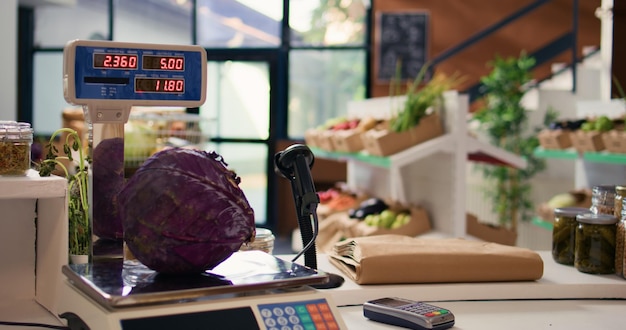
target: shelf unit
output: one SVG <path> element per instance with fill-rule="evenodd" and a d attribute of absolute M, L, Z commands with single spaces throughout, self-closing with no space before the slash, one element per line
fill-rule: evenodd
<path fill-rule="evenodd" d="M 453 91 L 449 91 L 444 94 L 444 100 L 441 112 L 445 133 L 441 136 L 424 142 L 387 157 L 370 156 L 364 152 L 348 153 L 326 152 L 316 148 L 312 149 L 316 157 L 328 158 L 347 162 L 347 186 L 354 191 L 363 191 L 373 196 L 390 199 L 405 204 L 422 206 L 429 212 L 434 231 L 448 237 L 466 237 L 466 166 L 468 161 L 478 161 L 523 168 L 527 165 L 524 159 L 512 153 L 502 150 L 468 135 L 467 126 L 469 96 Z M 351 102 L 348 107 L 348 118 L 360 118 L 371 116 L 378 118 L 389 118 L 394 104 L 401 104 L 403 98 L 383 97 Z"/>
<path fill-rule="evenodd" d="M 25 177 L 0 177 L 0 211 L 2 218 L 0 233 L 0 246 L 3 252 L 0 256 L 0 262 L 3 266 L 0 272 L 0 301 L 27 302 L 36 302 L 51 312 L 55 312 L 62 277 L 61 268 L 67 261 L 68 256 L 67 189 L 67 181 L 63 178 L 55 176 L 41 178 L 36 171 L 30 170 Z"/>
<path fill-rule="evenodd" d="M 539 147 L 533 152 L 537 157 L 546 158 L 571 159 L 571 160 L 582 159 L 586 161 L 598 163 L 621 165 L 626 165 L 626 154 L 621 154 L 605 152 L 588 152 L 580 153 L 573 149 L 555 150 L 546 149 Z"/>

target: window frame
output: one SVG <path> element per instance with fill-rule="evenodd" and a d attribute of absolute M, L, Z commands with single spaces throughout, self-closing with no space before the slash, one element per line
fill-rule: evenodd
<path fill-rule="evenodd" d="M 208 61 L 263 61 L 268 62 L 270 70 L 270 109 L 269 134 L 267 139 L 263 140 L 211 137 L 211 143 L 241 143 L 262 143 L 267 145 L 268 154 L 267 165 L 267 210 L 265 226 L 274 231 L 277 227 L 277 183 L 275 179 L 273 155 L 277 152 L 276 147 L 281 141 L 301 142 L 303 137 L 288 137 L 289 70 L 289 55 L 292 50 L 320 50 L 327 51 L 351 49 L 364 51 L 366 64 L 364 82 L 366 99 L 371 96 L 371 56 L 373 23 L 372 18 L 372 5 L 367 6 L 365 19 L 366 31 L 363 45 L 337 46 L 291 46 L 289 19 L 289 0 L 283 0 L 283 18 L 281 22 L 281 45 L 275 48 L 206 48 Z M 33 116 L 33 98 L 32 87 L 34 83 L 34 57 L 37 52 L 63 52 L 63 48 L 55 47 L 39 47 L 34 44 L 35 27 L 34 22 L 34 9 L 20 6 L 18 28 L 19 37 L 18 48 L 20 62 L 18 69 L 19 84 L 18 101 L 19 110 L 17 119 L 32 122 Z M 115 0 L 108 0 L 108 40 L 115 40 L 114 31 L 114 12 Z M 191 29 L 190 33 L 193 45 L 197 43 L 197 0 L 192 0 Z M 187 109 L 193 114 L 199 109 Z"/>

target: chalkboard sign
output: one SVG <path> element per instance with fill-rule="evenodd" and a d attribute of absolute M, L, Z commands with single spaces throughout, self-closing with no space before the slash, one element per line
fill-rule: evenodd
<path fill-rule="evenodd" d="M 428 30 L 429 16 L 427 12 L 419 11 L 421 12 L 400 12 L 396 13 L 382 12 L 378 14 L 377 57 L 377 80 L 381 82 L 392 80 L 396 74 L 396 67 L 399 60 L 401 64 L 401 76 L 402 80 L 413 80 L 418 74 L 423 65 L 426 63 L 428 55 Z"/>

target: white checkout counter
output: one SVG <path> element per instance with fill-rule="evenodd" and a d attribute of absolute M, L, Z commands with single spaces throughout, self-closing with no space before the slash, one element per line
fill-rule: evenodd
<path fill-rule="evenodd" d="M 430 302 L 453 311 L 457 320 L 454 329 L 626 329 L 626 280 L 614 275 L 591 275 L 578 272 L 575 268 L 558 264 L 553 261 L 549 251 L 539 251 L 544 263 L 544 274 L 540 280 L 524 282 L 426 284 L 402 285 L 359 285 L 347 279 L 340 288 L 324 290 L 338 310 L 341 317 L 349 329 L 399 329 L 395 327 L 370 321 L 363 317 L 361 304 L 367 300 L 388 296 L 396 296 Z M 58 294 L 54 284 L 62 279 L 60 265 L 67 256 L 65 239 L 67 230 L 65 220 L 66 186 L 63 178 L 39 178 L 33 174 L 28 177 L 0 180 L 0 250 L 0 322 L 24 322 L 62 325 L 58 319 L 42 306 L 55 307 Z M 325 255 L 319 255 L 318 266 L 321 271 L 344 275 L 332 265 Z M 0 325 L 0 329 L 42 329 L 38 327 L 16 327 Z M 293 256 L 277 256 L 290 261 Z M 35 227 L 32 222 L 36 216 L 37 222 Z"/>
<path fill-rule="evenodd" d="M 348 329 L 400 329 L 396 327 L 375 322 L 364 318 L 361 304 L 367 300 L 388 296 L 396 296 L 431 302 L 452 311 L 457 319 L 454 329 L 623 329 L 626 324 L 626 280 L 614 275 L 591 275 L 578 272 L 575 268 L 558 264 L 553 261 L 548 251 L 540 251 L 544 264 L 544 275 L 539 281 L 521 282 L 424 284 L 402 285 L 359 285 L 348 279 L 340 288 L 325 290 L 331 297 Z M 62 325 L 57 319 L 33 300 L 0 301 L 0 321 L 29 322 Z M 343 275 L 329 263 L 326 256 L 321 255 L 318 260 L 319 270 Z M 15 329 L 41 329 L 36 327 L 15 327 Z M 0 326 L 0 329 L 14 329 L 10 326 Z M 290 261 L 290 256 L 278 256 Z"/>

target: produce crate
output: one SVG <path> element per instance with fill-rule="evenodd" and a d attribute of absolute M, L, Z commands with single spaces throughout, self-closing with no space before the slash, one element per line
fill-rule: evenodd
<path fill-rule="evenodd" d="M 626 131 L 622 130 L 611 130 L 602 134 L 602 139 L 605 147 L 607 151 L 614 153 L 626 153 Z"/>
<path fill-rule="evenodd" d="M 486 223 L 480 222 L 476 216 L 468 213 L 466 216 L 466 232 L 470 235 L 488 242 L 490 242 L 507 245 L 514 246 L 516 245 L 517 237 L 517 233 L 507 228 Z"/>
<path fill-rule="evenodd" d="M 318 137 L 318 147 L 326 151 L 335 151 L 335 144 L 333 140 L 334 132 L 330 130 L 323 130 L 319 132 Z"/>
<path fill-rule="evenodd" d="M 603 141 L 601 132 L 593 131 L 587 131 L 577 130 L 570 133 L 570 137 L 573 147 L 579 152 L 595 152 L 604 150 L 605 146 Z"/>
<path fill-rule="evenodd" d="M 334 244 L 346 238 L 390 234 L 404 235 L 412 237 L 429 232 L 432 228 L 431 221 L 428 214 L 424 208 L 415 206 L 408 207 L 411 218 L 409 222 L 397 228 L 391 228 L 377 227 L 368 225 L 363 221 L 356 219 L 350 218 L 347 212 L 341 212 L 333 214 L 320 223 L 318 236 L 316 240 L 318 248 L 320 252 L 330 252 Z M 397 211 L 401 210 L 392 206 L 390 209 Z"/>
<path fill-rule="evenodd" d="M 432 113 L 422 118 L 418 125 L 407 131 L 398 133 L 394 132 L 389 129 L 372 129 L 362 134 L 364 148 L 369 154 L 377 156 L 387 156 L 398 152 L 423 142 L 434 138 L 443 135 L 444 132 L 442 123 L 438 113 Z"/>
<path fill-rule="evenodd" d="M 138 168 L 149 157 L 156 152 L 169 147 L 184 147 L 204 150 L 209 140 L 208 128 L 209 120 L 197 114 L 190 114 L 180 110 L 161 110 L 155 109 L 142 111 L 136 110 L 132 111 L 128 122 L 125 126 L 125 142 L 124 159 L 126 168 Z"/>
<path fill-rule="evenodd" d="M 356 152 L 362 150 L 364 147 L 362 137 L 362 132 L 356 129 L 351 129 L 347 130 L 342 130 L 334 131 L 332 137 L 335 151 L 344 152 Z"/>
<path fill-rule="evenodd" d="M 305 144 L 311 147 L 320 147 L 319 139 L 321 131 L 317 129 L 311 128 L 312 129 L 308 129 L 304 132 L 304 136 Z"/>
<path fill-rule="evenodd" d="M 538 134 L 538 138 L 541 146 L 545 149 L 566 149 L 571 147 L 572 143 L 569 130 L 560 130 L 562 129 L 552 130 L 544 129 Z"/>

